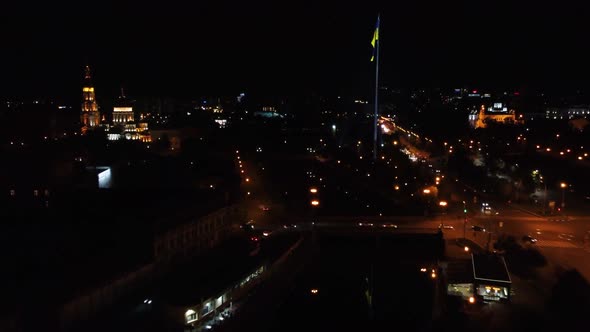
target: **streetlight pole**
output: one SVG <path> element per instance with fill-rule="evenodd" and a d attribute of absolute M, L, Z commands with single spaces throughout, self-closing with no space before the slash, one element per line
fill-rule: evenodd
<path fill-rule="evenodd" d="M 312 211 L 311 212 L 311 223 L 312 229 L 315 224 L 316 211 L 320 204 L 320 202 L 317 196 L 318 196 L 318 189 L 315 187 L 310 187 L 309 191 L 312 197 L 310 203 Z"/>
<path fill-rule="evenodd" d="M 463 201 L 464 211 L 463 234 L 463 239 L 467 238 L 466 237 L 466 230 L 467 216 L 467 212 L 466 203 L 467 202 Z"/>
<path fill-rule="evenodd" d="M 544 197 L 544 208 L 543 210 L 545 216 L 547 213 L 547 184 L 545 180 L 544 183 L 544 190 L 545 188 Z"/>
<path fill-rule="evenodd" d="M 564 182 L 560 183 L 560 185 L 562 189 L 562 201 L 561 206 L 563 210 L 565 207 L 565 190 L 567 186 L 568 185 Z"/>
<path fill-rule="evenodd" d="M 444 229 L 444 215 L 446 211 L 446 208 L 448 203 L 445 201 L 441 201 L 440 200 L 439 205 L 442 209 L 441 218 L 441 229 Z"/>

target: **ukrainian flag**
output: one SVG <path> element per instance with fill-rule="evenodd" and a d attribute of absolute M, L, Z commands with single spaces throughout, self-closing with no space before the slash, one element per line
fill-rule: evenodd
<path fill-rule="evenodd" d="M 370 61 L 373 62 L 375 58 L 376 48 L 377 41 L 379 40 L 379 30 L 380 20 L 380 16 L 378 16 L 378 17 L 375 30 L 373 36 L 371 43 L 371 44 L 373 48 L 373 53 Z"/>

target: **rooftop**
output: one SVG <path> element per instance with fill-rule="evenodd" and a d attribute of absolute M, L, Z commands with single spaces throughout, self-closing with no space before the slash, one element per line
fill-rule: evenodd
<path fill-rule="evenodd" d="M 216 296 L 225 289 L 234 286 L 260 266 L 274 261 L 299 239 L 299 234 L 290 232 L 280 232 L 262 241 L 260 252 L 256 255 L 248 255 L 254 249 L 244 239 L 236 238 L 227 241 L 218 247 L 196 259 L 197 264 L 193 261 L 179 268 L 154 286 L 161 294 L 165 301 L 172 305 L 194 305 L 211 296 Z"/>
<path fill-rule="evenodd" d="M 504 258 L 501 256 L 490 254 L 472 254 L 472 261 L 474 280 L 482 280 L 506 283 L 511 283 L 511 281 Z"/>

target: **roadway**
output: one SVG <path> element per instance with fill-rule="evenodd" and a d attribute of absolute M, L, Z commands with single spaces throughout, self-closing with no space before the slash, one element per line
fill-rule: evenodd
<path fill-rule="evenodd" d="M 536 245 L 549 262 L 567 269 L 576 269 L 590 282 L 590 216 L 581 215 L 568 217 L 556 216 L 542 216 L 519 206 L 510 204 L 490 195 L 483 194 L 455 179 L 448 183 L 453 187 L 453 191 L 460 193 L 459 197 L 466 200 L 471 207 L 470 211 L 478 207 L 474 204 L 470 204 L 470 195 L 476 195 L 485 198 L 494 209 L 491 216 L 478 213 L 469 218 L 471 222 L 487 228 L 496 236 L 500 234 L 512 235 L 519 239 L 526 234 L 538 239 Z"/>
<path fill-rule="evenodd" d="M 439 217 L 447 225 L 453 227 L 444 229 L 446 238 L 452 238 L 463 237 L 463 219 L 467 216 L 467 238 L 471 238 L 485 247 L 488 241 L 487 236 L 476 232 L 469 232 L 471 226 L 476 225 L 484 227 L 492 234 L 491 244 L 499 234 L 513 235 L 518 241 L 525 235 L 529 235 L 538 239 L 537 246 L 549 261 L 566 268 L 575 268 L 590 282 L 590 215 L 571 216 L 567 218 L 561 217 L 544 217 L 508 203 L 503 197 L 479 191 L 465 184 L 459 179 L 452 179 L 448 177 L 437 184 L 437 189 L 444 189 L 450 196 L 448 202 L 447 217 Z M 480 211 L 482 202 L 488 202 L 493 208 L 491 215 L 483 215 Z M 431 227 L 436 223 L 424 221 L 416 221 L 415 226 Z M 392 123 L 396 129 L 401 129 L 390 119 L 381 119 Z M 464 206 L 468 209 L 468 214 L 463 213 Z M 416 133 L 409 133 L 417 137 L 419 137 Z M 442 199 L 436 196 L 432 199 Z M 403 133 L 408 133 L 405 129 Z M 432 164 L 433 160 L 428 161 Z"/>
<path fill-rule="evenodd" d="M 510 204 L 500 198 L 478 192 L 457 180 L 446 177 L 437 187 L 447 186 L 452 194 L 446 214 L 428 217 L 420 216 L 407 217 L 393 216 L 369 216 L 365 217 L 339 216 L 319 216 L 314 218 L 318 227 L 327 226 L 352 225 L 358 226 L 358 222 L 373 223 L 375 228 L 383 224 L 397 225 L 397 231 L 407 231 L 411 229 L 436 230 L 442 222 L 446 226 L 443 231 L 446 239 L 463 238 L 464 217 L 462 200 L 466 200 L 468 211 L 466 228 L 467 238 L 472 240 L 485 247 L 488 241 L 488 233 L 492 233 L 490 245 L 496 240 L 499 234 L 511 235 L 520 241 L 525 234 L 538 238 L 536 245 L 549 262 L 568 268 L 575 268 L 588 280 L 590 281 L 590 216 L 576 216 L 564 221 L 539 216 Z M 277 228 L 286 223 L 309 222 L 310 217 L 307 213 L 287 212 L 283 207 L 283 199 L 265 189 L 273 186 L 273 182 L 281 179 L 270 179 L 268 165 L 266 171 L 257 157 L 250 155 L 247 162 L 242 158 L 242 167 L 245 171 L 244 178 L 248 177 L 250 182 L 243 181 L 244 191 L 250 191 L 248 214 L 256 223 L 266 228 Z M 492 215 L 483 215 L 479 209 L 483 198 L 494 208 Z M 473 232 L 470 227 L 476 225 L 486 228 L 486 232 Z M 262 206 L 269 206 L 271 211 L 263 211 Z M 479 196 L 477 202 L 473 202 L 473 195 Z M 334 194 L 329 190 L 323 190 L 324 194 Z M 394 227 L 382 227 L 394 232 Z M 285 174 L 286 178 L 295 174 Z M 341 205 L 351 204 L 343 201 Z M 363 197 L 369 194 L 363 192 Z M 348 185 L 342 182 L 342 186 Z"/>

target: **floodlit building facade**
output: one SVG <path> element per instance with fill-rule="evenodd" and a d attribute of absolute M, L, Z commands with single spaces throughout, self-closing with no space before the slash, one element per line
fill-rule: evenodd
<path fill-rule="evenodd" d="M 94 85 L 93 87 L 91 74 L 89 66 L 85 66 L 85 70 L 83 92 L 83 99 L 81 107 L 81 116 L 82 130 L 83 134 L 88 128 L 97 127 L 100 123 L 100 114 L 98 105 L 96 99 Z"/>

